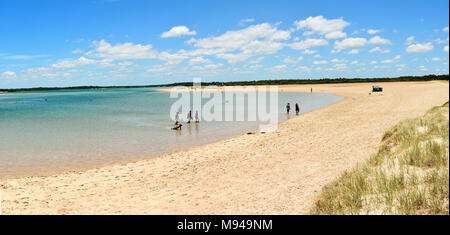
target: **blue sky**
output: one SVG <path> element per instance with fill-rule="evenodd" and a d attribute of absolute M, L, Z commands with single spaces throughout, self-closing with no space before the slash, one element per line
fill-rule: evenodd
<path fill-rule="evenodd" d="M 156 84 L 189 81 L 198 76 L 205 81 L 234 81 L 268 79 L 284 79 L 356 77 L 389 77 L 407 75 L 448 74 L 449 16 L 449 3 L 445 0 L 423 1 L 405 0 L 387 1 L 295 1 L 279 0 L 275 1 L 251 0 L 206 1 L 196 0 L 189 1 L 77 0 L 18 1 L 0 0 L 0 88 L 52 86 Z"/>

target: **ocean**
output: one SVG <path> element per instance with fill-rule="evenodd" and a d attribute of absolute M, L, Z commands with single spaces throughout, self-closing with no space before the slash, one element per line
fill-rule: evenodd
<path fill-rule="evenodd" d="M 125 88 L 120 89 L 70 90 L 6 93 L 0 94 L 0 178 L 45 175 L 68 171 L 74 171 L 122 162 L 133 161 L 209 143 L 258 129 L 259 121 L 213 121 L 188 124 L 184 123 L 181 131 L 172 131 L 173 123 L 169 115 L 170 107 L 176 100 L 169 97 L 169 92 L 160 91 L 155 88 Z M 295 117 L 295 103 L 299 102 L 302 114 L 325 106 L 343 99 L 332 94 L 320 93 L 280 92 L 278 98 L 278 113 L 280 122 L 289 118 L 285 113 L 286 103 L 291 102 L 291 117 Z M 209 100 L 203 99 L 203 104 Z M 245 109 L 249 108 L 246 102 Z"/>

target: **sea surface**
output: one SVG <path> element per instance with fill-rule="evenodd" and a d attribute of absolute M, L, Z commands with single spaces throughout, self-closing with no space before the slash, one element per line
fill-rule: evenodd
<path fill-rule="evenodd" d="M 71 90 L 7 93 L 0 93 L 0 178 L 46 175 L 67 171 L 86 169 L 115 163 L 139 160 L 166 153 L 212 142 L 258 129 L 259 121 L 218 121 L 187 124 L 183 122 L 182 131 L 172 131 L 173 123 L 169 115 L 171 105 L 178 99 L 170 99 L 170 93 L 151 88 L 128 88 L 120 89 Z M 302 114 L 325 106 L 343 99 L 331 94 L 319 93 L 280 92 L 278 96 L 278 113 L 280 122 L 295 116 L 295 103 L 299 102 Z M 285 105 L 290 101 L 292 110 L 289 118 L 285 113 Z M 209 99 L 203 99 L 202 104 L 206 103 Z M 247 101 L 243 108 L 248 109 Z"/>

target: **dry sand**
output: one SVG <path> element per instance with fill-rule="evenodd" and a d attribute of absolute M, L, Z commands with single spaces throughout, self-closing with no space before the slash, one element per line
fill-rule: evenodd
<path fill-rule="evenodd" d="M 342 101 L 289 120 L 280 124 L 277 132 L 262 134 L 237 136 L 214 143 L 137 162 L 103 167 L 82 172 L 61 174 L 53 176 L 1 180 L 3 214 L 303 214 L 308 212 L 323 186 L 332 181 L 344 171 L 367 159 L 375 152 L 385 130 L 403 119 L 420 115 L 433 106 L 440 105 L 449 100 L 449 82 L 444 82 L 377 83 L 386 89 L 383 94 L 369 94 L 372 84 L 358 84 L 287 86 L 280 86 L 281 91 L 309 91 L 311 87 L 317 92 L 327 92 L 346 97 Z"/>

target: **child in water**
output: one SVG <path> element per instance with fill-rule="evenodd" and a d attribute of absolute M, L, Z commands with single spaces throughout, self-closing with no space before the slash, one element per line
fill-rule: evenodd
<path fill-rule="evenodd" d="M 172 128 L 172 130 L 181 130 L 182 124 L 177 121 L 175 124 L 175 127 Z"/>

